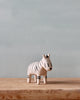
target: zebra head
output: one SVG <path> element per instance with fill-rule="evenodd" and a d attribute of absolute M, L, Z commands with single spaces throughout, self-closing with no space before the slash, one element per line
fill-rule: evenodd
<path fill-rule="evenodd" d="M 47 71 L 48 71 L 52 70 L 52 64 L 50 58 L 50 54 L 46 55 L 43 55 L 42 61 L 44 69 Z"/>

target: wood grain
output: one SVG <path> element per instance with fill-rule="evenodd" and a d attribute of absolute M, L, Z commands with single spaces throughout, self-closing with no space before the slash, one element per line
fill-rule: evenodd
<path fill-rule="evenodd" d="M 48 78 L 48 82 L 45 86 L 43 83 L 42 81 L 40 85 L 35 84 L 37 83 L 31 82 L 33 83 L 28 83 L 26 82 L 26 78 L 0 78 L 0 100 L 80 100 L 80 78 Z"/>

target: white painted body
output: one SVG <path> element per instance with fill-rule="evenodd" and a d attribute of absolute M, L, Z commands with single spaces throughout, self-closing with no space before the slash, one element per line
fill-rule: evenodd
<path fill-rule="evenodd" d="M 27 82 L 30 83 L 31 81 L 31 75 L 35 75 L 34 78 L 35 82 L 37 82 L 37 84 L 40 84 L 40 76 L 43 76 L 44 84 L 48 83 L 47 82 L 47 71 L 50 71 L 52 69 L 52 65 L 49 57 L 51 55 L 46 55 L 45 57 L 45 54 L 40 62 L 35 62 L 31 64 L 28 66 L 27 75 L 28 75 Z M 37 80 L 36 81 L 36 79 L 37 79 Z"/>

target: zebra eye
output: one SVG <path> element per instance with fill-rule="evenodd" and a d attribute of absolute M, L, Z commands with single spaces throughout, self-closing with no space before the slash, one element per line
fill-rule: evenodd
<path fill-rule="evenodd" d="M 49 68 L 49 63 L 47 63 L 47 64 Z"/>

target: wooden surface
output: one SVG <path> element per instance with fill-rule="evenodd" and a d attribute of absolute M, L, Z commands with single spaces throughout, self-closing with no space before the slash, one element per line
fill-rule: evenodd
<path fill-rule="evenodd" d="M 26 78 L 0 78 L 0 100 L 72 100 L 70 99 L 75 100 L 80 100 L 80 78 L 48 78 L 48 82 L 45 86 L 41 81 L 41 83 L 40 85 L 37 85 L 37 84 L 33 82 L 29 84 L 29 83 L 26 82 Z"/>

